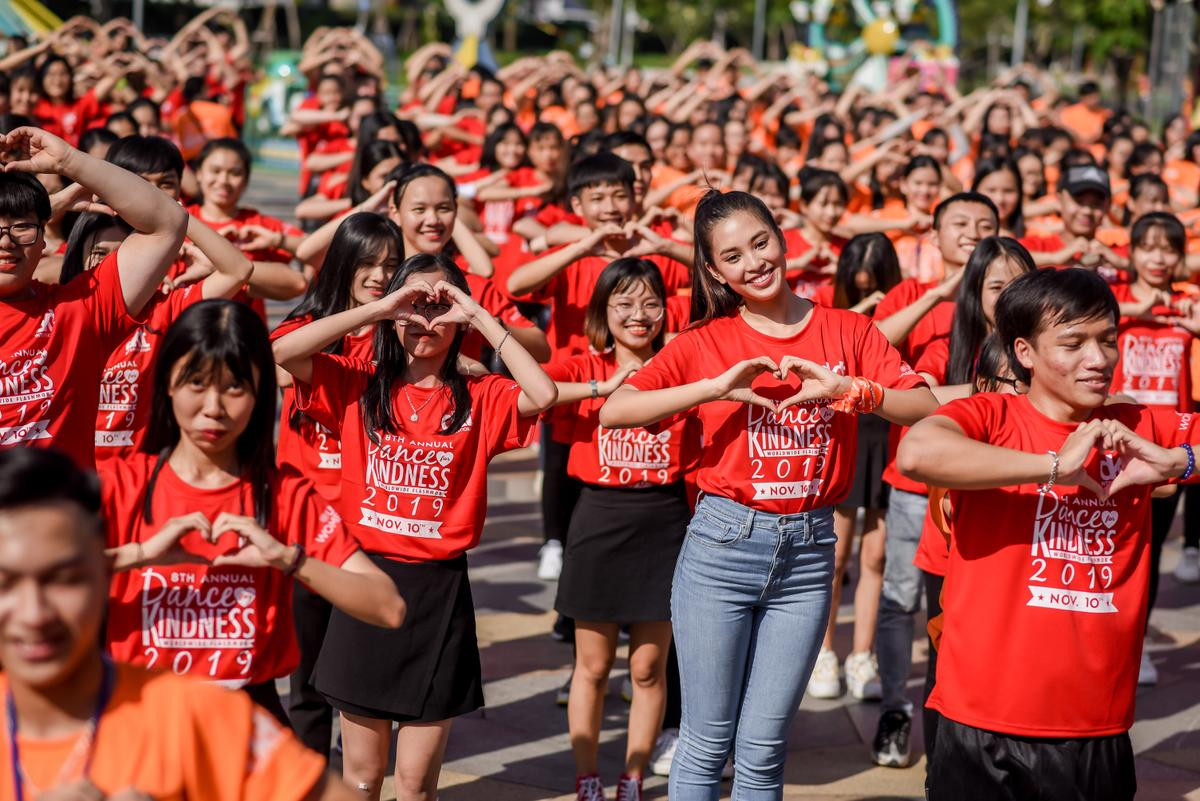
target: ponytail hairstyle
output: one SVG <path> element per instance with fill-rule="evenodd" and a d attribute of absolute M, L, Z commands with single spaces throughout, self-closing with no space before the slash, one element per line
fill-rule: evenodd
<path fill-rule="evenodd" d="M 785 247 L 783 234 L 770 211 L 760 199 L 743 191 L 723 193 L 711 189 L 701 199 L 695 212 L 694 227 L 695 259 L 692 269 L 691 323 L 695 324 L 730 315 L 742 305 L 742 298 L 726 284 L 719 282 L 713 275 L 715 261 L 711 245 L 712 232 L 717 224 L 736 213 L 743 212 L 753 215 L 779 240 L 781 247 Z"/>
<path fill-rule="evenodd" d="M 235 379 L 250 388 L 255 396 L 255 406 L 247 426 L 239 435 L 236 444 L 238 467 L 253 488 L 253 516 L 260 526 L 266 526 L 271 516 L 272 500 L 272 479 L 275 473 L 274 438 L 262 435 L 273 430 L 276 414 L 276 379 L 274 359 L 265 324 L 249 306 L 227 300 L 209 299 L 191 306 L 167 329 L 160 346 L 154 373 L 151 412 L 143 452 L 159 455 L 145 491 L 142 513 L 145 522 L 152 523 L 152 499 L 158 474 L 180 440 L 181 432 L 174 413 L 170 396 L 172 372 L 177 362 L 183 361 L 176 387 L 195 377 L 214 381 L 225 366 Z"/>
<path fill-rule="evenodd" d="M 839 256 L 834 283 L 834 308 L 849 309 L 861 302 L 868 292 L 859 287 L 856 280 L 858 274 L 866 272 L 873 276 L 874 290 L 886 293 L 901 282 L 902 276 L 897 254 L 891 241 L 886 235 L 877 232 L 856 235 L 847 242 Z"/>
<path fill-rule="evenodd" d="M 392 193 L 392 204 L 399 208 L 408 185 L 419 178 L 430 177 L 438 178 L 444 181 L 450 190 L 452 200 L 457 201 L 457 187 L 453 179 L 441 169 L 431 164 L 420 162 L 406 164 L 393 173 L 391 179 L 396 181 L 396 185 Z"/>
<path fill-rule="evenodd" d="M 1023 274 L 1037 269 L 1028 251 L 1014 238 L 989 235 L 979 242 L 967 262 L 958 294 L 950 337 L 946 381 L 950 385 L 969 383 L 975 379 L 980 350 L 989 333 L 989 325 L 984 315 L 981 297 L 988 269 L 998 260 L 1005 260 L 1020 267 Z"/>
<path fill-rule="evenodd" d="M 363 422 L 368 438 L 379 444 L 377 431 L 393 434 L 398 433 L 394 392 L 398 385 L 403 387 L 403 377 L 409 358 L 393 325 L 376 325 L 374 337 L 376 367 L 369 380 L 361 401 Z M 471 402 L 466 379 L 459 371 L 457 363 L 466 327 L 458 326 L 437 376 L 450 389 L 453 408 L 450 419 L 439 433 L 450 434 L 458 432 L 471 414 Z M 448 282 L 466 294 L 470 294 L 468 283 L 461 269 L 445 254 L 417 254 L 405 260 L 395 272 L 385 291 L 388 295 L 400 289 L 411 274 L 443 272 Z"/>
<path fill-rule="evenodd" d="M 591 346 L 602 353 L 613 347 L 615 343 L 608 322 L 608 307 L 612 295 L 632 288 L 639 283 L 644 283 L 664 306 L 664 316 L 659 331 L 650 345 L 656 354 L 664 346 L 666 301 L 667 295 L 662 275 L 657 265 L 646 259 L 628 257 L 616 259 L 608 264 L 597 279 L 586 312 L 584 331 Z"/>
<path fill-rule="evenodd" d="M 392 159 L 398 159 L 403 162 L 407 161 L 402 148 L 395 142 L 384 140 L 365 141 L 360 141 L 356 150 L 351 168 L 347 177 L 347 195 L 352 206 L 356 206 L 364 202 L 369 196 L 368 190 L 363 187 L 363 180 L 382 162 Z"/>

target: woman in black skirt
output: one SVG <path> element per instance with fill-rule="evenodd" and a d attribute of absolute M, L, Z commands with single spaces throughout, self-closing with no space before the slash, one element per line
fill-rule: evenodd
<path fill-rule="evenodd" d="M 859 700 L 873 700 L 882 696 L 877 669 L 872 651 L 882 583 L 884 554 L 884 525 L 889 486 L 881 478 L 887 462 L 890 424 L 877 415 L 858 416 L 857 459 L 849 496 L 834 509 L 834 525 L 837 538 L 829 625 L 808 686 L 808 695 L 820 698 L 837 698 L 842 693 L 838 659 L 833 644 L 841 591 L 852 550 L 859 508 L 864 513 L 859 555 L 859 576 L 854 599 L 854 626 L 851 652 L 845 660 L 845 679 L 850 695 Z M 833 288 L 833 306 L 869 314 L 885 294 L 902 280 L 896 251 L 883 234 L 866 234 L 852 237 L 841 253 Z"/>
<path fill-rule="evenodd" d="M 577 770 L 577 797 L 586 799 L 603 798 L 603 785 L 597 773 L 597 752 L 605 692 L 617 647 L 619 626 L 630 624 L 630 668 L 633 690 L 629 719 L 625 772 L 619 779 L 616 797 L 622 801 L 639 801 L 641 782 L 662 720 L 666 699 L 666 663 L 670 640 L 670 587 L 675 564 L 690 516 L 682 476 L 699 451 L 699 428 L 694 417 L 683 417 L 653 430 L 600 428 L 597 415 L 604 399 L 662 347 L 666 292 L 659 269 L 650 261 L 624 257 L 609 264 L 598 279 L 586 314 L 585 329 L 593 350 L 546 368 L 558 384 L 559 402 L 579 405 L 567 471 L 585 487 L 572 516 L 555 607 L 560 614 L 576 619 L 576 658 L 568 706 L 569 729 Z"/>
<path fill-rule="evenodd" d="M 313 676 L 313 684 L 341 714 L 344 756 L 342 776 L 368 798 L 378 800 L 387 765 L 393 721 L 401 724 L 396 743 L 395 784 L 398 801 L 435 798 L 441 763 L 453 718 L 483 705 L 481 670 L 465 553 L 479 542 L 486 510 L 488 461 L 497 454 L 527 444 L 538 414 L 555 402 L 556 388 L 537 363 L 495 318 L 471 299 L 464 273 L 447 256 L 421 253 L 405 260 L 394 273 L 382 298 L 313 321 L 275 340 L 275 358 L 295 379 L 297 408 L 334 433 L 342 447 L 342 485 L 337 508 L 365 551 L 392 579 L 409 606 L 404 627 L 393 631 L 364 624 L 334 610 Z M 456 368 L 460 345 L 468 328 L 480 332 L 515 378 L 463 376 Z M 374 324 L 374 362 L 322 352 L 328 345 Z M 431 229 L 454 217 L 452 204 L 435 204 L 422 226 Z"/>

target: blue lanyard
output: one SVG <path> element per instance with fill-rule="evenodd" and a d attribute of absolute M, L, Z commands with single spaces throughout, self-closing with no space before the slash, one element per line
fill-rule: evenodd
<path fill-rule="evenodd" d="M 115 686 L 115 670 L 111 659 L 106 655 L 101 655 L 103 672 L 101 686 L 94 713 L 89 723 L 89 727 L 92 733 L 92 739 L 83 767 L 83 777 L 89 774 L 95 747 L 95 739 L 101 717 L 110 701 Z M 10 688 L 6 700 L 8 732 L 10 743 L 11 761 L 14 780 L 15 801 L 24 801 L 24 783 L 17 737 L 17 718 L 14 698 Z"/>

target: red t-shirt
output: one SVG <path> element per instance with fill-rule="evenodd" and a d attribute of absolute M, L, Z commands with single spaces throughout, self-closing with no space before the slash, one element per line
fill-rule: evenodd
<path fill-rule="evenodd" d="M 704 439 L 697 479 L 702 490 L 766 512 L 792 514 L 835 505 L 845 499 L 855 464 L 857 425 L 854 415 L 834 412 L 827 401 L 812 401 L 787 409 L 781 418 L 761 406 L 718 400 L 688 412 L 700 416 Z M 640 390 L 664 389 L 718 376 L 739 361 L 765 354 L 777 363 L 788 354 L 826 365 L 841 375 L 864 376 L 888 388 L 907 389 L 925 385 L 867 317 L 852 312 L 815 306 L 809 321 L 799 333 L 787 338 L 770 337 L 751 328 L 739 314 L 712 320 L 683 331 L 626 383 Z M 768 399 L 783 400 L 796 393 L 802 382 L 792 373 L 783 381 L 764 373 L 753 381 L 754 390 Z"/>
<path fill-rule="evenodd" d="M 154 372 L 158 347 L 166 331 L 188 307 L 203 299 L 202 285 L 198 283 L 172 291 L 167 295 L 157 295 L 147 313 L 147 322 L 137 328 L 109 357 L 100 381 L 98 409 L 95 428 L 96 460 L 132 455 L 139 449 L 144 439 L 149 421 Z"/>
<path fill-rule="evenodd" d="M 817 255 L 804 270 L 789 271 L 787 275 L 788 282 L 795 294 L 807 298 L 812 299 L 819 290 L 832 284 L 837 264 L 836 257 L 840 255 L 846 241 L 838 237 L 830 237 L 829 244 L 835 257 L 832 261 Z M 807 239 L 800 228 L 784 230 L 787 260 L 802 256 L 814 247 Z"/>
<path fill-rule="evenodd" d="M 948 299 L 938 304 L 915 325 L 900 348 L 900 352 L 910 364 L 920 364 L 926 351 L 936 340 L 949 337 L 956 303 Z M 905 279 L 886 294 L 876 307 L 873 314 L 874 319 L 883 320 L 914 303 L 931 289 L 937 286 L 938 282 L 920 283 L 915 279 Z M 895 456 L 899 441 L 908 428 L 894 424 L 889 431 L 889 458 L 883 474 L 883 479 L 894 488 L 907 492 L 923 494 L 927 492 L 925 486 L 902 475 L 895 467 Z"/>
<path fill-rule="evenodd" d="M 1103 502 L 1081 488 L 1058 485 L 1042 496 L 1034 483 L 997 489 L 949 492 L 954 513 L 953 534 L 943 594 L 945 624 L 938 661 L 936 683 L 928 705 L 952 720 L 971 726 L 1017 736 L 1063 738 L 1108 736 L 1126 732 L 1133 723 L 1134 698 L 1145 627 L 1150 560 L 1150 486 L 1130 488 Z M 971 439 L 1030 453 L 1057 452 L 1078 424 L 1053 421 L 1041 414 L 1025 396 L 984 393 L 947 404 L 935 412 L 957 423 Z M 1122 403 L 1098 408 L 1089 419 L 1117 419 L 1140 435 L 1168 448 L 1200 438 L 1200 416 Z M 1121 458 L 1114 453 L 1093 452 L 1086 466 L 1093 479 L 1106 484 L 1121 470 Z"/>
<path fill-rule="evenodd" d="M 690 323 L 691 301 L 691 295 L 669 295 L 666 302 L 665 330 L 670 333 L 676 333 L 682 331 Z"/>
<path fill-rule="evenodd" d="M 295 388 L 290 386 L 283 388 L 277 450 L 277 465 L 281 468 L 290 468 L 311 481 L 319 494 L 331 503 L 336 502 L 341 486 L 341 447 L 339 439 L 327 428 L 306 415 L 298 413 L 295 407 Z M 361 335 L 344 337 L 342 344 L 342 353 L 349 357 L 370 361 L 374 359 L 373 342 L 374 328 Z M 283 321 L 270 335 L 271 342 L 313 321 L 310 316 Z"/>
<path fill-rule="evenodd" d="M 133 569 L 115 574 L 110 587 L 107 636 L 110 651 L 118 661 L 208 678 L 237 686 L 274 679 L 289 674 L 299 662 L 291 604 L 292 580 L 276 569 L 209 565 L 215 556 L 238 552 L 239 534 L 225 531 L 214 544 L 195 531 L 185 534 L 180 544 L 198 557 L 196 562 Z M 154 536 L 169 519 L 199 511 L 213 522 L 221 512 L 253 516 L 253 485 L 248 479 L 217 489 L 197 488 L 182 481 L 167 463 L 159 471 L 151 504 L 152 522 L 146 523 L 142 513 L 145 493 L 158 456 L 137 453 L 128 459 L 107 460 L 99 467 L 109 547 L 145 541 Z M 339 517 L 304 478 L 285 473 L 272 480 L 269 532 L 288 544 L 302 544 L 309 556 L 339 567 L 359 549 Z"/>
<path fill-rule="evenodd" d="M 691 415 L 677 417 L 669 426 L 651 431 L 644 428 L 609 429 L 599 425 L 599 410 L 606 400 L 589 398 L 571 407 L 575 423 L 574 441 L 571 446 L 568 463 L 568 474 L 586 483 L 608 487 L 640 488 L 670 484 L 683 479 L 684 474 L 693 469 L 699 453 L 700 433 L 697 419 Z M 607 380 L 619 367 L 612 351 L 602 354 L 591 352 L 577 355 L 548 367 L 546 372 L 556 381 L 578 383 Z"/>
<path fill-rule="evenodd" d="M 504 200 L 476 201 L 476 207 L 486 236 L 497 244 L 501 245 L 508 241 L 515 221 L 523 216 L 536 212 L 541 203 L 541 199 L 534 197 Z M 504 183 L 510 188 L 524 188 L 536 186 L 543 182 L 534 167 L 519 167 L 508 172 L 504 177 Z M 485 171 L 484 175 L 491 174 Z"/>
<path fill-rule="evenodd" d="M 948 548 L 945 538 L 935 524 L 930 511 L 932 504 L 926 511 L 920 538 L 913 562 L 918 568 L 935 575 L 944 576 L 948 559 Z M 931 376 L 940 385 L 945 384 L 948 367 L 949 347 L 949 337 L 931 341 L 914 369 L 919 374 Z M 892 459 L 890 463 L 892 480 L 899 480 L 920 487 L 918 491 L 925 493 L 928 488 L 904 477 L 894 466 L 894 458 L 896 443 L 889 443 L 892 448 Z"/>
<path fill-rule="evenodd" d="M 35 105 L 33 112 L 34 119 L 38 126 L 77 147 L 81 134 L 95 121 L 104 115 L 94 92 L 90 91 L 71 103 L 55 103 L 44 97 L 40 98 Z"/>
<path fill-rule="evenodd" d="M 1137 402 L 1150 407 L 1171 409 L 1183 412 L 1190 411 L 1192 405 L 1190 359 L 1193 335 L 1182 328 L 1139 318 L 1122 317 L 1119 326 L 1118 343 L 1120 358 L 1113 374 L 1112 392 L 1126 394 Z M 1131 284 L 1112 285 L 1113 293 L 1119 303 L 1136 303 Z M 1169 307 L 1160 306 L 1152 309 L 1153 314 L 1167 316 L 1177 313 Z M 1189 296 L 1176 293 L 1181 300 Z"/>
<path fill-rule="evenodd" d="M 194 204 L 187 207 L 187 212 L 218 232 L 223 232 L 234 244 L 238 244 L 237 240 L 226 231 L 230 228 L 239 230 L 248 225 L 259 226 L 271 231 L 281 231 L 291 237 L 299 237 L 304 235 L 300 229 L 277 218 L 263 214 L 252 208 L 239 208 L 232 219 L 224 221 L 216 221 L 204 218 L 201 204 Z M 283 249 L 243 250 L 244 255 L 251 261 L 271 262 L 289 264 L 293 257 L 291 253 Z M 260 298 L 253 298 L 244 293 L 240 293 L 233 299 L 248 303 L 266 321 L 265 302 Z"/>
<path fill-rule="evenodd" d="M 454 408 L 447 388 L 432 390 L 406 385 L 394 387 L 392 402 L 398 433 L 374 432 L 379 442 L 372 441 L 364 427 L 360 402 L 375 367 L 368 362 L 325 354 L 313 356 L 312 384 L 297 383 L 297 407 L 331 430 L 342 442 L 342 487 L 337 505 L 351 530 L 366 551 L 406 562 L 445 560 L 459 556 L 479 543 L 487 502 L 487 464 L 495 455 L 527 444 L 537 418 L 520 416 L 517 406 L 521 388 L 510 379 L 495 375 L 466 379 L 472 405 L 467 421 L 453 434 L 439 433 Z M 418 409 L 419 421 L 409 420 L 413 409 Z"/>
<path fill-rule="evenodd" d="M 117 250 L 105 257 L 95 269 L 84 272 L 63 286 L 33 282 L 26 296 L 0 301 L 0 448 L 27 445 L 56 448 L 70 456 L 79 466 L 90 469 L 95 463 L 94 434 L 101 378 L 107 357 L 140 323 L 128 313 L 120 286 Z"/>
<path fill-rule="evenodd" d="M 1091 267 L 1078 263 L 1080 252 L 1071 256 L 1065 264 L 1053 265 L 1058 269 L 1064 269 L 1068 267 L 1080 267 L 1084 269 L 1094 269 L 1108 284 L 1116 284 L 1128 282 L 1131 275 L 1127 272 L 1118 270 L 1106 263 L 1101 263 L 1097 266 Z M 1045 236 L 1030 234 L 1018 240 L 1031 253 L 1053 253 L 1062 250 L 1066 243 L 1058 233 Z M 1129 254 L 1128 245 L 1119 245 L 1111 248 L 1117 255 L 1128 258 Z"/>
<path fill-rule="evenodd" d="M 555 360 L 571 355 L 587 352 L 589 345 L 584 329 L 587 308 L 597 280 L 610 261 L 600 256 L 585 256 L 560 271 L 544 286 L 529 297 L 532 301 L 552 303 L 552 314 L 546 331 Z M 673 259 L 658 254 L 647 258 L 659 267 L 668 296 L 676 294 L 678 290 L 690 286 L 690 272 L 687 266 Z"/>
<path fill-rule="evenodd" d="M 532 328 L 535 324 L 524 316 L 512 302 L 500 291 L 492 280 L 474 273 L 465 272 L 472 298 L 491 315 L 504 325 L 519 328 Z M 460 347 L 460 354 L 479 361 L 485 340 L 474 328 L 469 328 L 466 332 Z"/>

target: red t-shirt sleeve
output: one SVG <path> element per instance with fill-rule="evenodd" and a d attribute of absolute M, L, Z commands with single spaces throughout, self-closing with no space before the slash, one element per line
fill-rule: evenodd
<path fill-rule="evenodd" d="M 78 300 L 89 310 L 93 327 L 100 341 L 94 344 L 110 353 L 145 319 L 141 314 L 136 318 L 128 312 L 121 286 L 118 264 L 118 249 L 105 257 L 95 269 L 87 271 L 67 284 L 57 288 L 61 300 Z"/>
<path fill-rule="evenodd" d="M 308 555 L 339 568 L 359 549 L 358 543 L 346 529 L 341 517 L 316 491 L 312 483 L 306 478 L 289 473 L 281 475 L 276 501 L 281 526 L 275 530 L 287 532 L 290 544 L 302 544 Z"/>
<path fill-rule="evenodd" d="M 864 322 L 858 343 L 858 358 L 865 377 L 877 382 L 885 387 L 895 389 L 909 389 L 926 386 L 926 382 L 904 361 L 899 352 L 873 323 L 860 318 Z"/>
<path fill-rule="evenodd" d="M 521 394 L 521 388 L 515 381 L 498 375 L 490 375 L 474 380 L 479 382 L 479 393 L 473 393 L 475 407 L 471 415 L 476 424 L 486 420 L 486 440 L 489 457 L 528 445 L 535 425 L 538 419 L 537 415 L 524 416 L 519 413 L 518 400 Z"/>
<path fill-rule="evenodd" d="M 321 353 L 313 355 L 311 383 L 296 381 L 295 386 L 296 408 L 330 430 L 336 436 L 340 438 L 344 410 L 361 398 L 374 368 L 370 363 L 362 360 Z"/>
<path fill-rule="evenodd" d="M 639 390 L 655 390 L 687 384 L 706 376 L 696 376 L 693 369 L 702 361 L 695 352 L 694 339 L 687 330 L 673 339 L 645 365 L 626 380 L 627 384 Z"/>
<path fill-rule="evenodd" d="M 882 320 L 887 318 L 911 304 L 915 299 L 913 289 L 916 285 L 915 281 L 907 279 L 888 291 L 876 306 L 872 316 L 876 320 Z"/>
<path fill-rule="evenodd" d="M 966 398 L 955 400 L 938 408 L 933 414 L 944 416 L 958 424 L 966 436 L 981 442 L 988 442 L 988 432 L 996 429 L 998 422 L 996 415 L 997 407 L 994 396 L 988 393 L 982 393 Z"/>
<path fill-rule="evenodd" d="M 924 350 L 914 369 L 919 374 L 928 374 L 940 385 L 945 384 L 948 366 L 949 348 L 949 341 L 945 337 L 934 341 Z"/>

